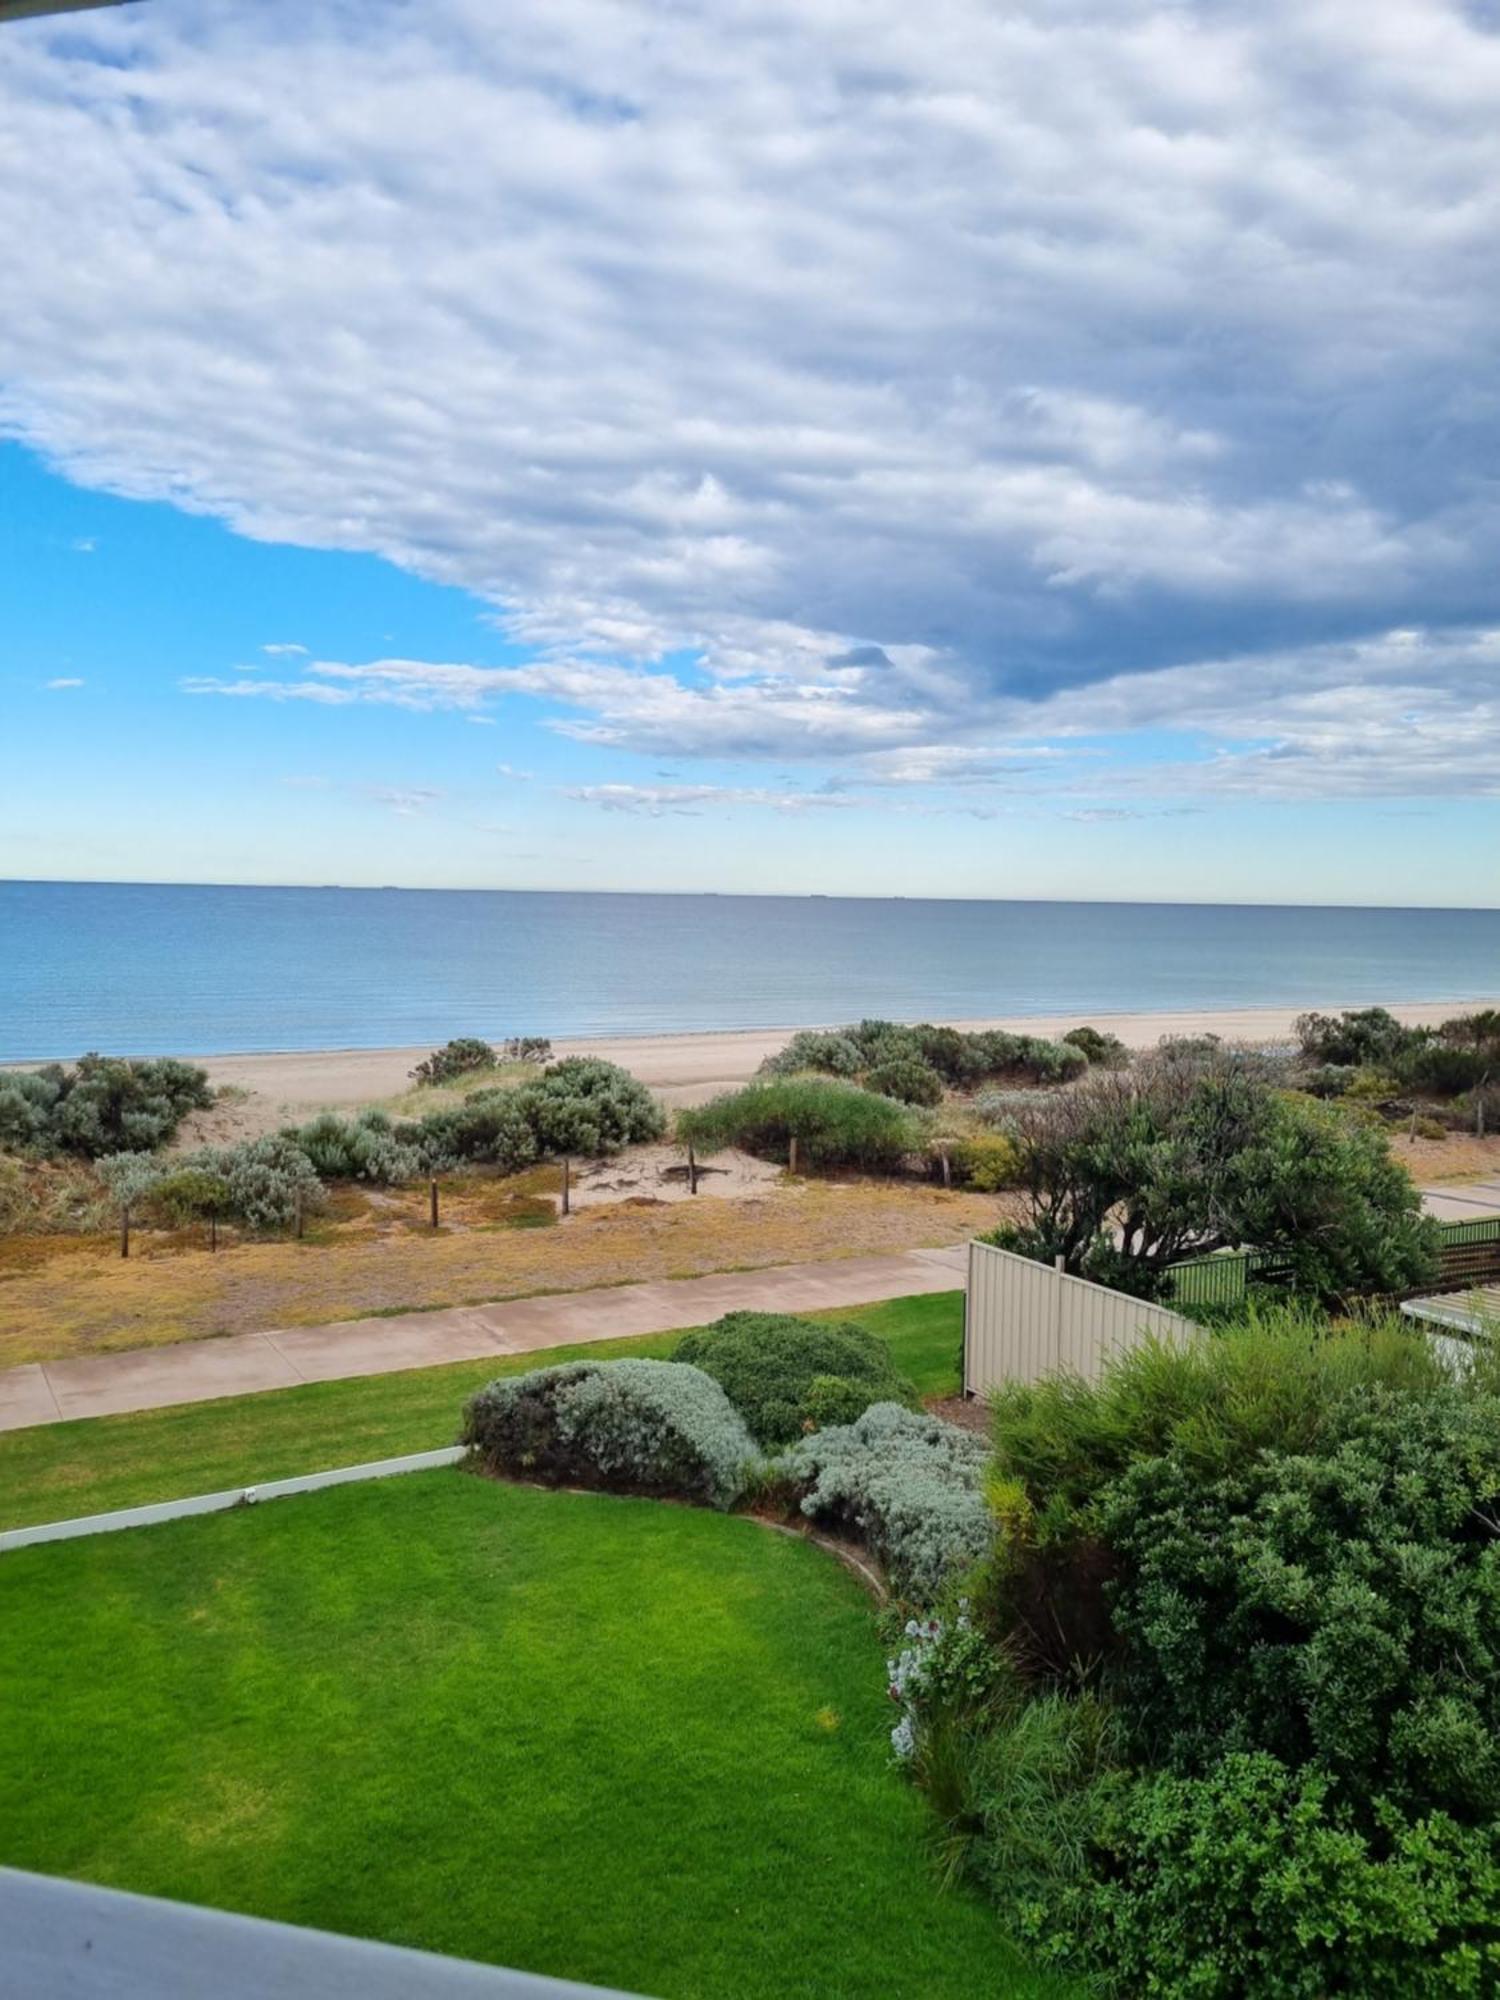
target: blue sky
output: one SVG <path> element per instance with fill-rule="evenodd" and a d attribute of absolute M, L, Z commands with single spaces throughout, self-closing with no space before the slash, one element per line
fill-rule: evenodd
<path fill-rule="evenodd" d="M 148 7 L 9 28 L 0 39 L 0 466 L 1 875 L 1167 899 L 1494 904 L 1500 816 L 1500 431 L 1493 248 L 1500 212 L 1500 42 L 1481 10 L 1395 0 L 1225 10 L 942 1 L 916 30 L 908 7 L 566 0 L 499 33 L 479 0 L 221 9 L 203 0 L 152 0 Z"/>

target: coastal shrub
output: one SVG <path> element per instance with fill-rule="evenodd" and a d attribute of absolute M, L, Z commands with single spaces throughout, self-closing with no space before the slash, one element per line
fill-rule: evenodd
<path fill-rule="evenodd" d="M 544 1065 L 552 1059 L 552 1043 L 549 1038 L 537 1036 L 519 1036 L 508 1038 L 503 1045 L 503 1054 L 506 1062 L 533 1065 Z"/>
<path fill-rule="evenodd" d="M 402 1142 L 390 1117 L 377 1110 L 367 1110 L 346 1121 L 329 1112 L 300 1127 L 287 1128 L 284 1134 L 304 1152 L 321 1178 L 335 1180 L 360 1180 L 381 1185 L 395 1185 L 415 1178 L 424 1169 L 424 1153 L 420 1146 Z"/>
<path fill-rule="evenodd" d="M 1326 1775 L 1314 1767 L 1291 1769 L 1265 1753 L 1232 1752 L 1202 1778 L 1163 1772 L 1107 1775 L 1069 1798 L 1076 1867 L 1010 1872 L 986 1851 L 984 1873 L 1016 1935 L 1038 1958 L 1098 1977 L 1110 1993 L 1150 1993 L 1168 2000 L 1247 1995 L 1266 2000 L 1320 2000 L 1332 1993 L 1479 1997 L 1500 1984 L 1500 1852 L 1493 1827 L 1468 1828 L 1439 1813 L 1413 1820 L 1383 1806 L 1371 1831 L 1354 1823 Z"/>
<path fill-rule="evenodd" d="M 993 1525 L 982 1489 L 988 1450 L 985 1440 L 971 1431 L 889 1401 L 875 1404 L 850 1424 L 819 1430 L 786 1453 L 777 1465 L 778 1476 L 799 1491 L 802 1513 L 858 1535 L 885 1564 L 895 1590 L 919 1602 L 934 1602 L 946 1586 L 987 1553 L 993 1538 Z"/>
<path fill-rule="evenodd" d="M 95 1171 L 113 1203 L 120 1209 L 132 1208 L 152 1194 L 165 1173 L 162 1163 L 150 1151 L 132 1150 L 105 1155 L 95 1162 Z"/>
<path fill-rule="evenodd" d="M 598 1058 L 572 1057 L 550 1066 L 536 1081 L 525 1084 L 513 1095 L 530 1128 L 540 1155 L 576 1154 L 597 1157 L 660 1138 L 666 1127 L 665 1111 L 644 1085 L 617 1065 Z"/>
<path fill-rule="evenodd" d="M 937 1071 L 920 1059 L 896 1058 L 881 1063 L 870 1070 L 864 1080 L 866 1089 L 907 1104 L 931 1108 L 940 1103 L 943 1096 L 943 1082 Z"/>
<path fill-rule="evenodd" d="M 722 1388 L 700 1369 L 675 1362 L 633 1358 L 618 1361 L 563 1364 L 492 1382 L 468 1400 L 461 1439 L 490 1471 L 558 1483 L 687 1498 L 720 1507 L 732 1506 L 759 1462 L 753 1438 Z"/>
<path fill-rule="evenodd" d="M 207 1108 L 214 1099 L 205 1070 L 173 1059 L 134 1061 L 89 1054 L 70 1067 L 54 1063 L 36 1071 L 0 1074 L 0 1146 L 43 1155 L 67 1153 L 91 1159 L 122 1151 L 155 1150 L 173 1137 L 190 1110 Z"/>
<path fill-rule="evenodd" d="M 1310 1012 L 1300 1015 L 1294 1023 L 1294 1033 L 1305 1059 L 1316 1064 L 1358 1067 L 1388 1067 L 1430 1038 L 1430 1030 L 1407 1028 L 1383 1007 L 1348 1010 L 1336 1016 Z"/>
<path fill-rule="evenodd" d="M 200 1221 L 215 1221 L 231 1213 L 232 1199 L 228 1181 L 222 1174 L 199 1167 L 182 1167 L 162 1175 L 150 1190 L 151 1209 L 170 1227 L 179 1228 Z"/>
<path fill-rule="evenodd" d="M 1129 1052 L 1124 1043 L 1115 1035 L 1099 1030 L 1091 1025 L 1085 1024 L 1065 1032 L 1059 1039 L 1064 1045 L 1076 1048 L 1083 1054 L 1092 1067 L 1125 1067 L 1129 1060 Z"/>
<path fill-rule="evenodd" d="M 1000 1133 L 974 1135 L 961 1139 L 951 1146 L 949 1155 L 953 1175 L 960 1183 L 980 1192 L 994 1192 L 1014 1185 L 1021 1171 L 1021 1150 L 1014 1140 Z"/>
<path fill-rule="evenodd" d="M 1381 1135 L 1323 1104 L 1276 1090 L 1231 1050 L 1148 1061 L 1125 1073 L 1097 1071 L 1075 1089 L 1014 1106 L 1011 1123 L 1021 1148 L 1026 1218 L 991 1239 L 1009 1249 L 1141 1296 L 1159 1296 L 1172 1263 L 1223 1248 L 1274 1250 L 1300 1290 L 1328 1299 L 1352 1292 L 1399 1292 L 1424 1282 L 1434 1271 L 1437 1235 L 1406 1172 L 1391 1157 Z"/>
<path fill-rule="evenodd" d="M 845 1034 L 835 1031 L 803 1031 L 793 1036 L 781 1050 L 763 1060 L 759 1067 L 762 1075 L 789 1075 L 807 1071 L 815 1071 L 845 1077 L 855 1076 L 866 1067 L 865 1056 L 857 1043 Z"/>
<path fill-rule="evenodd" d="M 1483 1045 L 1465 1045 L 1435 1040 L 1417 1045 L 1400 1058 L 1396 1066 L 1399 1081 L 1411 1090 L 1443 1097 L 1455 1097 L 1484 1084 L 1500 1071 L 1500 1049 Z"/>
<path fill-rule="evenodd" d="M 911 1108 L 842 1080 L 803 1076 L 762 1080 L 678 1114 L 678 1135 L 707 1153 L 733 1145 L 758 1156 L 787 1162 L 792 1139 L 796 1139 L 800 1167 L 853 1167 L 875 1171 L 895 1169 L 920 1144 L 921 1128 Z"/>
<path fill-rule="evenodd" d="M 198 1171 L 220 1178 L 227 1188 L 227 1212 L 254 1230 L 266 1232 L 291 1228 L 298 1218 L 318 1211 L 324 1203 L 323 1183 L 303 1149 L 283 1134 L 274 1134 L 228 1147 L 207 1147 L 183 1156 L 173 1164 L 173 1171 Z"/>
<path fill-rule="evenodd" d="M 747 1311 L 731 1313 L 709 1327 L 686 1335 L 675 1350 L 675 1360 L 695 1365 L 720 1384 L 760 1446 L 782 1445 L 828 1423 L 848 1423 L 876 1401 L 915 1402 L 913 1386 L 898 1374 L 885 1343 L 857 1325 L 818 1323 L 791 1316 Z"/>
<path fill-rule="evenodd" d="M 1413 1815 L 1441 1809 L 1470 1822 L 1500 1813 L 1500 1418 L 1500 1400 L 1447 1384 L 1421 1393 L 1354 1391 L 1328 1412 L 1328 1434 L 1318 1452 L 1259 1454 L 1206 1481 L 1175 1455 L 1130 1465 L 1100 1499 L 1099 1534 L 1121 1563 L 1112 1616 L 1123 1645 L 1121 1676 L 1135 1738 L 1156 1760 L 1187 1772 L 1203 1771 L 1227 1744 L 1266 1750 L 1295 1766 L 1314 1761 L 1338 1784 L 1340 1797 L 1362 1812 L 1384 1797 Z"/>
<path fill-rule="evenodd" d="M 398 1144 L 415 1147 L 429 1169 L 443 1170 L 464 1164 L 491 1164 L 504 1173 L 516 1172 L 536 1160 L 538 1147 L 535 1132 L 519 1091 L 495 1085 L 467 1095 L 460 1104 L 427 1113 L 415 1127 L 396 1125 L 393 1135 Z"/>
<path fill-rule="evenodd" d="M 419 1062 L 410 1073 L 412 1080 L 420 1086 L 436 1086 L 449 1083 L 457 1078 L 497 1066 L 499 1059 L 498 1051 L 488 1042 L 478 1037 L 459 1037 L 451 1040 Z"/>

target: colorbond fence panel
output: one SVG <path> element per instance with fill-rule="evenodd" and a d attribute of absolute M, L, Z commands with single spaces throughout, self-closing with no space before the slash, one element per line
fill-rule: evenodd
<path fill-rule="evenodd" d="M 964 1384 L 966 1393 L 982 1396 L 1004 1381 L 1030 1382 L 1056 1372 L 1071 1372 L 1093 1381 L 1108 1357 L 1151 1338 L 1178 1341 L 1199 1338 L 1199 1328 L 1177 1313 L 1105 1288 L 991 1246 L 971 1242 L 965 1313 Z"/>

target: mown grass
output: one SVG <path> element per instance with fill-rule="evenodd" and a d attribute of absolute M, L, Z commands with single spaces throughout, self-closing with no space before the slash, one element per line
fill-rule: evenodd
<path fill-rule="evenodd" d="M 449 1470 L 6 1556 L 0 1624 L 0 1860 L 13 1865 L 680 2000 L 870 2000 L 1040 1996 L 1061 1990 L 1025 1969 L 977 1898 L 941 1890 L 923 1851 L 925 1805 L 890 1769 L 883 1676 L 868 1605 L 852 1578 L 816 1548 L 739 1518 L 657 1503 L 517 1488 Z"/>
<path fill-rule="evenodd" d="M 462 1399 L 484 1381 L 560 1360 L 670 1354 L 684 1334 L 679 1331 L 290 1389 L 130 1415 L 74 1421 L 0 1434 L 0 1527 L 14 1527 L 248 1484 L 441 1446 L 454 1441 Z M 958 1394 L 963 1294 L 946 1292 L 848 1308 L 814 1317 L 854 1320 L 887 1341 L 899 1368 L 926 1397 Z"/>

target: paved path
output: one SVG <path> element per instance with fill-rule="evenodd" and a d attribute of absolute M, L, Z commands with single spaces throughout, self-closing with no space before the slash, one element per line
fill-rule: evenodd
<path fill-rule="evenodd" d="M 1433 1186 L 1422 1189 L 1424 1207 L 1427 1213 L 1443 1221 L 1472 1221 L 1500 1214 L 1500 1176 L 1470 1182 Z"/>
<path fill-rule="evenodd" d="M 852 1258 L 529 1298 L 485 1305 L 354 1320 L 33 1364 L 0 1371 L 0 1431 L 262 1392 L 310 1382 L 360 1377 L 705 1324 L 732 1310 L 802 1311 L 858 1305 L 905 1295 L 951 1291 L 963 1286 L 968 1250 L 963 1246 Z"/>

